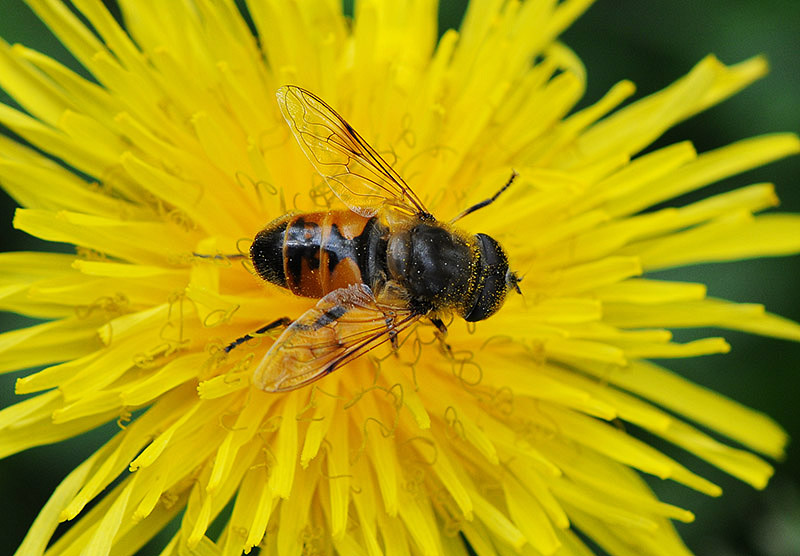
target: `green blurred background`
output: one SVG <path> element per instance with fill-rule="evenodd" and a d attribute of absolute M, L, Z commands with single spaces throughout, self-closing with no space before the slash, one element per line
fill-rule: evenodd
<path fill-rule="evenodd" d="M 600 1 L 563 36 L 563 41 L 575 50 L 587 67 L 589 86 L 583 105 L 597 100 L 610 86 L 622 79 L 630 79 L 638 85 L 637 99 L 661 88 L 684 74 L 707 53 L 715 53 L 723 62 L 734 63 L 756 54 L 766 54 L 773 68 L 769 76 L 728 101 L 671 130 L 657 145 L 690 138 L 701 152 L 761 133 L 800 130 L 800 3 L 796 0 L 708 0 L 702 4 L 691 0 L 665 2 L 628 0 Z M 786 461 L 776 463 L 776 476 L 762 493 L 727 477 L 692 456 L 658 444 L 689 467 L 721 485 L 725 492 L 721 500 L 710 499 L 684 488 L 655 480 L 650 482 L 664 500 L 691 510 L 698 516 L 694 524 L 677 526 L 689 546 L 699 555 L 739 556 L 743 555 L 800 556 L 800 448 L 791 443 Z M 800 437 L 800 378 L 800 344 L 723 332 L 733 347 L 732 354 L 666 362 L 669 366 L 697 382 L 771 415 L 795 438 Z M 116 430 L 115 423 L 63 444 L 38 448 L 0 461 L 0 555 L 11 554 L 59 481 Z M 710 295 L 743 302 L 757 302 L 782 315 L 800 321 L 800 257 L 699 266 L 659 274 L 670 278 L 708 283 Z M 19 42 L 41 50 L 81 70 L 68 53 L 20 0 L 0 0 L 0 36 L 10 43 Z M 793 157 L 704 189 L 701 196 L 752 183 L 768 181 L 776 184 L 785 211 L 800 212 L 800 157 Z M 44 249 L 46 244 L 11 229 L 14 203 L 2 193 L 0 208 L 2 250 Z M 441 0 L 440 28 L 458 27 L 467 0 Z M 14 403 L 13 383 L 18 374 L 0 376 L 0 408 Z M 0 314 L 2 331 L 28 323 L 17 316 Z M 680 340 L 721 332 L 715 330 L 680 331 Z M 678 204 L 696 199 L 697 195 L 678 200 Z M 0 102 L 11 101 L 0 91 Z M 145 553 L 154 553 L 154 542 Z"/>

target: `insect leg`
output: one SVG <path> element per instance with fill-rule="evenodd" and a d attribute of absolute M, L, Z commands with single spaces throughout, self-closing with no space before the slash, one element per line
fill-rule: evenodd
<path fill-rule="evenodd" d="M 502 188 L 495 193 L 492 197 L 484 200 L 466 209 L 450 221 L 451 224 L 457 221 L 467 215 L 489 205 L 497 199 L 515 180 L 519 173 L 512 169 L 512 175 Z"/>
<path fill-rule="evenodd" d="M 448 330 L 447 327 L 441 319 L 434 317 L 430 317 L 431 323 L 436 327 L 438 331 L 442 336 L 446 336 Z"/>
<path fill-rule="evenodd" d="M 240 259 L 245 257 L 245 255 L 240 253 L 232 254 L 220 254 L 212 255 L 193 252 L 192 251 L 192 255 L 196 257 L 201 258 L 219 260 L 233 260 Z"/>
<path fill-rule="evenodd" d="M 447 355 L 452 356 L 452 349 L 448 343 L 445 340 L 448 331 L 447 327 L 441 319 L 434 317 L 430 317 L 431 323 L 437 328 L 436 337 L 438 339 L 443 350 Z"/>
<path fill-rule="evenodd" d="M 282 317 L 268 324 L 249 334 L 247 334 L 237 339 L 224 348 L 224 353 L 229 353 L 229 352 L 243 343 L 253 338 L 264 334 L 271 330 L 282 327 L 286 327 L 293 321 L 287 317 Z"/>

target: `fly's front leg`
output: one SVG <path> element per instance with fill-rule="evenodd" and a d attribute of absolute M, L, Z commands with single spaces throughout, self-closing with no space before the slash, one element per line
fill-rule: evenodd
<path fill-rule="evenodd" d="M 447 327 L 441 319 L 434 317 L 430 317 L 431 323 L 435 326 L 437 330 L 435 334 L 436 338 L 439 340 L 441 348 L 446 355 L 451 358 L 453 357 L 453 352 L 451 347 L 446 341 L 446 336 L 448 331 Z"/>
<path fill-rule="evenodd" d="M 386 315 L 385 320 L 392 349 L 396 356 L 399 347 L 397 332 L 394 326 L 394 318 Z"/>
<path fill-rule="evenodd" d="M 268 324 L 249 334 L 247 334 L 237 339 L 226 346 L 223 350 L 226 354 L 243 343 L 255 337 L 261 336 L 272 330 L 279 328 L 286 327 L 291 324 L 292 320 L 287 317 L 283 317 Z"/>

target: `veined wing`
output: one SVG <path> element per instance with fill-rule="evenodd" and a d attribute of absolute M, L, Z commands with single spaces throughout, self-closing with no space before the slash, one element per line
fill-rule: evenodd
<path fill-rule="evenodd" d="M 421 317 L 406 307 L 398 307 L 379 304 L 367 285 L 359 284 L 337 290 L 320 299 L 316 306 L 306 312 L 286 329 L 269 350 L 254 371 L 253 382 L 258 388 L 270 392 L 288 391 L 302 387 L 321 378 L 396 336 Z"/>
<path fill-rule="evenodd" d="M 365 217 L 374 216 L 382 206 L 388 205 L 412 214 L 429 214 L 417 196 L 395 171 L 349 124 L 321 99 L 312 93 L 296 86 L 288 85 L 278 88 L 276 95 L 280 109 L 291 130 L 307 157 L 335 193 L 351 210 Z"/>

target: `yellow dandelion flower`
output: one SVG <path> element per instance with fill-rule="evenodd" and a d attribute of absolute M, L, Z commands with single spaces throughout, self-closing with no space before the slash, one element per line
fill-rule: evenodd
<path fill-rule="evenodd" d="M 64 478 L 31 527 L 16 554 L 132 554 L 171 522 L 178 524 L 163 553 L 239 554 L 260 547 L 264 554 L 590 554 L 587 538 L 612 554 L 689 554 L 671 522 L 693 520 L 691 512 L 658 500 L 642 478 L 643 473 L 717 497 L 721 488 L 624 429 L 627 424 L 675 445 L 760 489 L 774 472 L 759 455 L 780 459 L 788 437 L 771 419 L 681 378 L 650 360 L 727 353 L 729 345 L 719 336 L 679 343 L 669 329 L 711 326 L 800 341 L 800 327 L 755 305 L 708 298 L 703 284 L 654 279 L 650 273 L 671 267 L 800 252 L 800 217 L 763 211 L 778 204 L 772 185 L 759 183 L 675 208 L 650 208 L 730 176 L 800 151 L 800 140 L 790 133 L 759 136 L 699 154 L 688 141 L 649 151 L 647 147 L 670 127 L 733 94 L 766 73 L 766 62 L 758 57 L 729 67 L 709 56 L 671 86 L 619 109 L 635 88 L 624 81 L 585 109 L 573 110 L 586 87 L 582 62 L 556 38 L 591 3 L 587 0 L 470 3 L 461 28 L 437 37 L 435 1 L 360 0 L 350 21 L 335 1 L 248 0 L 243 14 L 232 0 L 181 2 L 120 0 L 121 18 L 115 19 L 99 0 L 72 0 L 74 11 L 58 0 L 26 1 L 92 76 L 86 79 L 38 51 L 0 41 L 0 85 L 22 108 L 0 105 L 0 123 L 28 143 L 0 135 L 0 183 L 20 205 L 13 226 L 41 239 L 75 245 L 77 255 L 34 252 L 4 253 L 1 309 L 46 321 L 0 335 L 0 370 L 40 368 L 16 381 L 16 393 L 31 396 L 0 412 L 0 454 L 7 455 L 79 435 L 108 422 L 120 424 L 116 435 Z M 346 210 L 315 170 L 291 132 L 275 99 L 275 91 L 290 83 L 311 91 L 337 110 L 403 178 L 443 223 L 496 192 L 515 170 L 518 178 L 495 202 L 458 222 L 463 231 L 496 237 L 522 281 L 523 297 L 510 292 L 500 312 L 477 324 L 451 319 L 445 347 L 425 318 L 397 339 L 398 347 L 376 349 L 309 386 L 272 394 L 252 377 L 277 334 L 260 334 L 225 353 L 225 346 L 280 317 L 297 318 L 317 303 L 260 280 L 242 254 L 265 224 L 289 212 Z M 77 522 L 50 543 L 60 522 Z"/>

